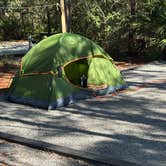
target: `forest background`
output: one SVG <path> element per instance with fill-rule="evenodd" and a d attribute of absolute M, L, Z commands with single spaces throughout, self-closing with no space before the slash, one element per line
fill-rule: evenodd
<path fill-rule="evenodd" d="M 80 34 L 91 39 L 100 45 L 113 57 L 117 59 L 122 59 L 124 60 L 129 58 L 149 60 L 153 60 L 159 58 L 164 58 L 166 51 L 166 0 L 71 0 L 71 32 Z M 59 0 L 0 0 L 0 41 L 8 40 L 27 40 L 28 36 L 32 35 L 36 42 L 47 36 L 61 32 L 61 14 Z"/>

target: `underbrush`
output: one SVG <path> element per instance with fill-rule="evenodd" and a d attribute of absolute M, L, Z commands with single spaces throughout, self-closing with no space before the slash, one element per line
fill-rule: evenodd
<path fill-rule="evenodd" d="M 1 56 L 0 59 L 0 72 L 10 72 L 14 71 L 18 69 L 20 64 L 21 56 L 7 55 L 3 56 Z"/>

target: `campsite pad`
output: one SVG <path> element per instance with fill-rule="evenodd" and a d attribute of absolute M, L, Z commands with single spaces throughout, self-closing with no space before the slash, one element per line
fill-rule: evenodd
<path fill-rule="evenodd" d="M 0 132 L 3 132 L 31 139 L 44 141 L 50 143 L 86 152 L 92 152 L 95 154 L 102 155 L 104 160 L 104 156 L 134 162 L 141 165 L 151 166 L 154 165 L 166 165 L 166 111 L 165 107 L 166 103 L 166 95 L 165 91 L 166 85 L 166 62 L 153 62 L 153 63 L 134 69 L 124 71 L 123 73 L 130 86 L 130 88 L 122 93 L 118 93 L 118 95 L 98 96 L 87 100 L 83 100 L 77 103 L 64 108 L 56 109 L 58 110 L 48 111 L 40 109 L 35 109 L 31 107 L 7 102 L 1 98 L 0 103 Z"/>

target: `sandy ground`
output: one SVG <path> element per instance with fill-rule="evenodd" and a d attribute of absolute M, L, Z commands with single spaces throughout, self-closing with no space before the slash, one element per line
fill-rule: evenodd
<path fill-rule="evenodd" d="M 98 97 L 82 101 L 69 106 L 52 111 L 37 109 L 31 107 L 7 102 L 1 97 L 0 104 L 0 131 L 25 137 L 30 138 L 68 147 L 86 152 L 91 152 L 103 155 L 138 163 L 138 164 L 148 166 L 166 166 L 166 111 L 165 107 L 166 103 L 166 95 L 165 91 L 166 87 L 166 62 L 155 62 L 132 70 L 127 70 L 122 72 L 131 88 L 123 93 L 119 93 L 116 95 L 110 95 L 103 97 Z M 43 161 L 38 161 L 39 165 Z M 8 160 L 4 158 L 6 163 Z M 32 164 L 29 160 L 28 164 Z"/>

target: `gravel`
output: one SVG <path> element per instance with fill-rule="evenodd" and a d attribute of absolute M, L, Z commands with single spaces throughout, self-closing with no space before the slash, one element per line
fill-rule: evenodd
<path fill-rule="evenodd" d="M 39 140 L 87 152 L 91 152 L 108 156 L 137 163 L 144 166 L 166 166 L 166 112 L 165 108 L 166 102 L 166 95 L 165 91 L 166 87 L 166 62 L 153 62 L 153 63 L 139 67 L 133 70 L 125 70 L 123 73 L 130 86 L 130 89 L 124 93 L 120 93 L 113 97 L 110 95 L 103 97 L 98 97 L 81 101 L 67 107 L 52 111 L 48 111 L 17 104 L 5 102 L 2 98 L 0 101 L 0 131 L 12 134 L 16 134 L 23 137 Z"/>
<path fill-rule="evenodd" d="M 24 166 L 22 165 L 31 166 L 57 166 L 96 166 L 96 164 L 71 158 L 69 157 L 62 156 L 51 152 L 43 151 L 31 148 L 17 144 L 5 141 L 0 139 L 0 166 L 2 162 L 3 163 L 7 163 L 8 165 L 17 166 Z"/>

